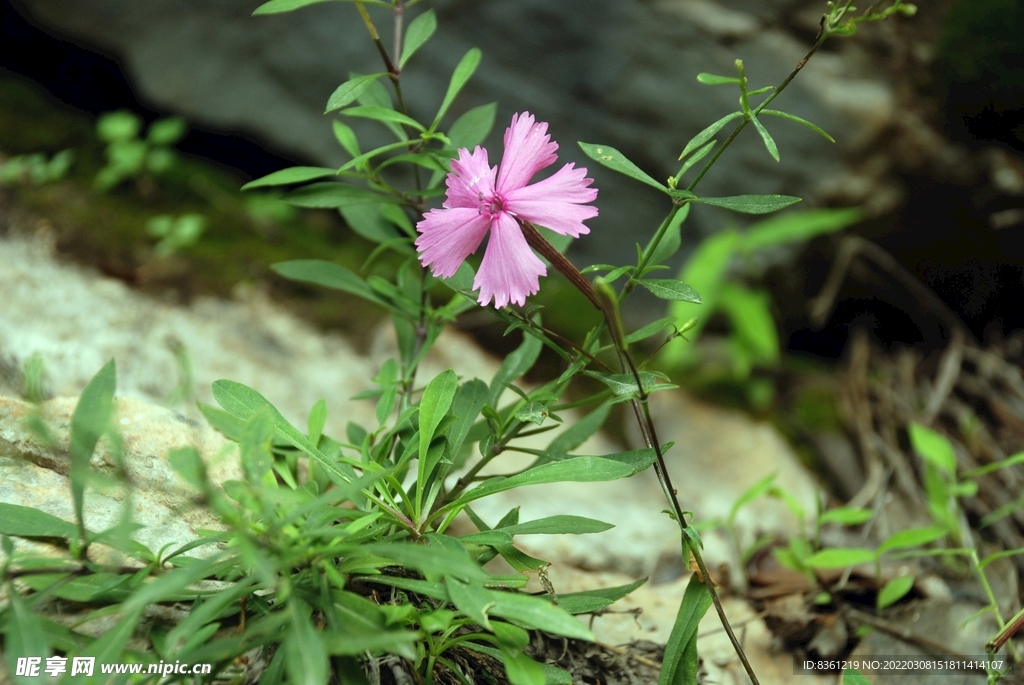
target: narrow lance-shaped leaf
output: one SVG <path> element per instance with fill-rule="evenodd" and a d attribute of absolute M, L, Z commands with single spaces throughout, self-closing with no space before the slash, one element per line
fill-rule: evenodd
<path fill-rule="evenodd" d="M 765 214 L 781 210 L 801 201 L 801 198 L 782 195 L 742 195 L 716 198 L 708 197 L 701 197 L 693 200 L 703 204 L 720 207 L 747 214 Z"/>
<path fill-rule="evenodd" d="M 705 157 L 713 148 L 718 140 L 710 140 L 697 150 L 685 160 L 676 176 L 677 179 L 682 179 L 688 171 Z"/>
<path fill-rule="evenodd" d="M 328 656 L 321 637 L 321 633 L 314 628 L 309 615 L 311 609 L 302 602 L 293 598 L 289 602 L 291 625 L 283 644 L 286 662 L 286 670 L 289 676 L 289 682 L 298 685 L 319 685 L 328 681 L 329 665 Z"/>
<path fill-rule="evenodd" d="M 458 387 L 458 379 L 453 370 L 449 369 L 432 379 L 424 391 L 419 410 L 419 456 L 417 500 L 422 502 L 422 491 L 430 474 L 428 470 L 428 454 L 430 443 L 434 436 L 434 432 L 450 408 Z"/>
<path fill-rule="evenodd" d="M 447 132 L 453 149 L 464 148 L 471 149 L 475 146 L 482 143 L 493 128 L 497 107 L 497 103 L 490 103 L 469 110 L 457 118 Z"/>
<path fill-rule="evenodd" d="M 74 411 L 71 421 L 69 456 L 70 460 L 69 480 L 71 485 L 75 515 L 80 533 L 85 534 L 85 525 L 83 515 L 84 493 L 91 457 L 101 436 L 108 429 L 113 411 L 113 401 L 116 385 L 116 367 L 112 358 L 90 381 L 83 391 Z"/>
<path fill-rule="evenodd" d="M 661 299 L 676 301 L 681 301 L 700 304 L 701 300 L 700 296 L 694 288 L 676 279 L 643 279 L 638 281 L 638 283 L 653 294 Z"/>
<path fill-rule="evenodd" d="M 390 122 L 407 126 L 418 131 L 423 131 L 426 129 L 421 124 L 414 119 L 391 108 L 372 105 L 359 105 L 342 111 L 343 115 L 370 119 L 383 122 Z"/>
<path fill-rule="evenodd" d="M 365 75 L 357 76 L 348 80 L 342 84 L 333 92 L 328 101 L 325 111 L 327 113 L 337 110 L 346 106 L 357 100 L 368 87 L 372 83 L 381 77 L 386 75 L 384 72 Z"/>
<path fill-rule="evenodd" d="M 403 44 L 403 51 L 399 60 L 399 68 L 403 67 L 412 56 L 435 32 L 437 25 L 436 16 L 434 10 L 430 9 L 415 18 L 408 26 Z"/>
<path fill-rule="evenodd" d="M 543 343 L 538 339 L 531 335 L 524 333 L 522 344 L 513 352 L 507 356 L 492 380 L 489 391 L 487 404 L 495 408 L 501 395 L 505 389 L 505 385 L 514 381 L 526 373 L 532 368 L 539 356 Z"/>
<path fill-rule="evenodd" d="M 658 685 L 681 685 L 685 682 L 677 676 L 686 651 L 691 642 L 696 643 L 697 631 L 701 619 L 712 604 L 711 596 L 707 587 L 693 574 L 689 581 L 674 624 L 667 643 L 658 682 Z"/>
<path fill-rule="evenodd" d="M 334 209 L 351 205 L 370 204 L 378 204 L 384 202 L 392 202 L 393 199 L 378 193 L 344 183 L 334 182 L 318 182 L 297 189 L 282 197 L 283 201 L 296 206 L 307 208 Z"/>
<path fill-rule="evenodd" d="M 452 75 L 447 92 L 436 116 L 431 126 L 431 130 L 435 129 L 448 110 L 455 98 L 478 67 L 482 56 L 481 51 L 477 48 L 471 48 L 460 61 Z"/>
<path fill-rule="evenodd" d="M 388 306 L 387 302 L 373 291 L 365 281 L 353 272 L 345 267 L 325 260 L 295 260 L 273 264 L 270 268 L 283 277 L 293 280 L 315 284 L 344 291 L 361 297 L 382 306 Z"/>
<path fill-rule="evenodd" d="M 772 109 L 762 109 L 757 113 L 760 115 L 764 114 L 781 118 L 804 126 L 814 131 L 824 137 L 830 142 L 835 143 L 834 138 L 821 128 L 814 124 L 802 118 L 792 114 Z"/>
<path fill-rule="evenodd" d="M 723 117 L 710 125 L 695 136 L 687 143 L 679 157 L 680 161 L 690 153 L 704 145 L 714 137 L 722 128 L 735 119 L 743 117 L 743 112 L 733 112 Z"/>
<path fill-rule="evenodd" d="M 688 216 L 690 209 L 690 204 L 688 203 L 677 209 L 670 222 L 658 245 L 648 244 L 643 253 L 649 255 L 648 265 L 659 265 L 677 253 L 681 246 L 681 226 Z"/>
<path fill-rule="evenodd" d="M 751 251 L 802 240 L 806 240 L 819 235 L 836 231 L 859 221 L 863 215 L 857 207 L 843 209 L 816 209 L 787 212 L 786 214 L 764 220 L 748 228 L 742 243 L 742 248 Z"/>
<path fill-rule="evenodd" d="M 910 592 L 914 585 L 915 580 L 914 576 L 908 575 L 903 575 L 892 579 L 885 584 L 878 594 L 877 601 L 877 605 L 880 610 L 885 608 L 897 602 Z"/>
<path fill-rule="evenodd" d="M 578 457 L 539 466 L 511 477 L 495 477 L 487 480 L 467 492 L 450 506 L 463 506 L 467 503 L 486 496 L 522 486 L 558 482 L 599 482 L 627 477 L 636 472 L 632 465 L 597 457 Z"/>
<path fill-rule="evenodd" d="M 214 397 L 223 408 L 234 416 L 247 420 L 263 407 L 269 407 L 274 420 L 277 434 L 319 462 L 338 484 L 351 482 L 352 478 L 339 468 L 337 464 L 309 442 L 308 438 L 291 425 L 270 402 L 255 390 L 240 383 L 228 380 L 219 380 L 214 382 L 212 389 Z"/>
<path fill-rule="evenodd" d="M 724 85 L 737 84 L 741 83 L 741 79 L 737 77 L 728 77 L 702 72 L 697 75 L 697 81 L 705 85 Z"/>
<path fill-rule="evenodd" d="M 769 153 L 776 162 L 780 162 L 780 157 L 776 143 L 768 131 L 756 116 L 751 116 L 751 120 L 762 139 Z"/>
<path fill-rule="evenodd" d="M 338 173 L 334 168 L 306 167 L 299 166 L 280 170 L 241 186 L 241 190 L 249 190 L 254 188 L 287 185 L 306 182 L 312 180 L 334 176 Z"/>
<path fill-rule="evenodd" d="M 76 531 L 76 527 L 70 523 L 45 512 L 29 507 L 13 504 L 0 502 L 0 533 L 10 535 L 27 537 L 72 538 Z"/>
<path fill-rule="evenodd" d="M 667 193 L 667 188 L 637 166 L 618 150 L 609 146 L 578 142 L 579 146 L 587 156 L 604 166 Z"/>
<path fill-rule="evenodd" d="M 295 10 L 310 5 L 339 0 L 271 0 L 256 8 L 253 12 L 253 16 L 281 13 Z"/>

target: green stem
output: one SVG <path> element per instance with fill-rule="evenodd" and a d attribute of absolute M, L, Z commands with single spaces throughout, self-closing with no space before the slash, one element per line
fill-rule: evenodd
<path fill-rule="evenodd" d="M 669 474 L 667 465 L 650 411 L 647 393 L 642 384 L 639 372 L 629 352 L 619 314 L 617 297 L 609 286 L 596 289 L 574 266 L 543 237 L 531 223 L 523 221 L 521 226 L 528 243 L 552 264 L 592 302 L 603 315 L 624 371 L 630 372 L 637 387 L 637 397 L 630 401 L 647 447 L 654 450 L 656 457 L 654 467 L 664 494 L 679 527 L 683 545 L 694 557 L 700 571 L 702 581 L 708 589 L 717 613 L 737 655 L 753 685 L 760 684 L 729 622 L 711 577 L 703 560 L 697 541 L 691 536 L 683 509 L 680 504 Z"/>

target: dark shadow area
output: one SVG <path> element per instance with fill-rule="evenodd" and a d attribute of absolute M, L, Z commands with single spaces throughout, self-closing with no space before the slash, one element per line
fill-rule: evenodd
<path fill-rule="evenodd" d="M 95 115 L 123 108 L 132 110 L 149 122 L 172 113 L 157 111 L 139 99 L 124 74 L 121 66 L 114 57 L 89 50 L 45 32 L 29 21 L 28 14 L 8 0 L 0 0 L 0 71 L 5 70 L 29 80 L 68 106 Z M 193 128 L 191 122 L 189 134 L 175 147 L 184 153 L 203 157 L 240 171 L 248 177 L 256 178 L 301 162 L 266 149 L 263 145 L 235 134 Z"/>

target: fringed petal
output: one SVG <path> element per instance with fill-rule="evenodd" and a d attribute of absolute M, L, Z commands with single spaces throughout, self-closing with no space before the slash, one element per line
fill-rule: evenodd
<path fill-rule="evenodd" d="M 425 266 L 431 266 L 434 275 L 443 278 L 452 276 L 467 257 L 478 249 L 492 221 L 474 208 L 456 208 L 447 209 L 433 209 L 415 226 L 421 235 L 415 241 L 421 263 Z"/>
<path fill-rule="evenodd" d="M 495 217 L 483 259 L 474 282 L 474 288 L 480 290 L 479 303 L 486 306 L 493 298 L 495 308 L 504 307 L 511 302 L 520 305 L 525 304 L 526 297 L 539 291 L 539 277 L 547 274 L 546 267 L 530 248 L 517 222 L 506 213 Z"/>

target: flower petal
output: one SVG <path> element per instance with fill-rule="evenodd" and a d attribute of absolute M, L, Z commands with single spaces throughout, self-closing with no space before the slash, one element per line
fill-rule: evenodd
<path fill-rule="evenodd" d="M 504 193 L 525 186 L 538 171 L 554 163 L 557 158 L 555 153 L 558 148 L 557 143 L 551 142 L 547 130 L 548 124 L 544 122 L 536 122 L 532 114 L 526 112 L 512 116 L 512 121 L 505 134 L 504 141 L 505 149 L 498 173 L 496 187 L 499 192 Z"/>
<path fill-rule="evenodd" d="M 477 208 L 482 204 L 481 195 L 489 199 L 494 193 L 496 169 L 488 166 L 488 153 L 478 145 L 471 154 L 465 147 L 459 150 L 459 157 L 451 162 L 452 173 L 448 174 L 446 182 L 448 189 L 444 208 Z"/>
<path fill-rule="evenodd" d="M 463 208 L 458 207 L 449 209 L 433 209 L 415 226 L 421 235 L 415 241 L 421 263 L 425 266 L 431 265 L 434 275 L 444 279 L 453 275 L 468 256 L 477 250 L 491 224 L 491 218 L 481 214 L 476 208 Z"/>
<path fill-rule="evenodd" d="M 539 277 L 547 273 L 546 267 L 529 247 L 518 223 L 508 213 L 501 213 L 494 216 L 487 246 L 474 282 L 474 288 L 480 290 L 479 303 L 486 306 L 492 298 L 496 308 L 504 307 L 510 302 L 520 305 L 524 304 L 527 296 L 539 291 Z"/>
<path fill-rule="evenodd" d="M 583 205 L 596 199 L 597 190 L 589 187 L 594 180 L 586 177 L 587 170 L 583 168 L 576 169 L 571 162 L 553 175 L 534 184 L 510 191 L 505 195 L 509 211 L 530 222 L 544 226 L 558 233 L 575 237 L 590 232 L 582 222 L 598 215 L 597 207 Z"/>

